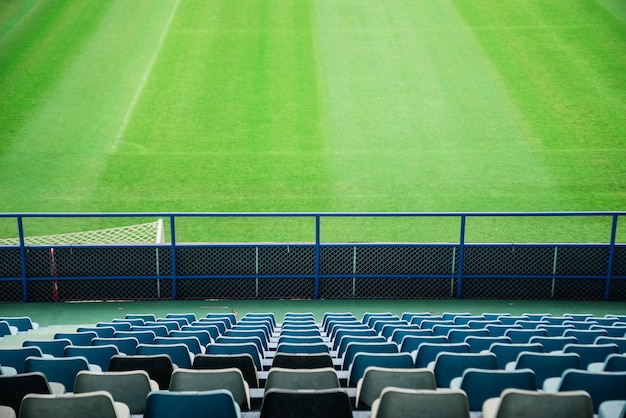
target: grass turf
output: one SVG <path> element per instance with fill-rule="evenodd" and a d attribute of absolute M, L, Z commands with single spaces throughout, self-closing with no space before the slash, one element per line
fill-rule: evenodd
<path fill-rule="evenodd" d="M 111 0 L 99 2 L 25 0 L 0 3 L 0 212 L 37 211 L 477 211 L 622 210 L 626 199 L 626 149 L 623 144 L 626 121 L 626 14 L 620 2 L 613 0 L 410 1 L 191 0 Z M 468 225 L 469 241 L 607 241 L 610 222 L 571 219 L 550 223 L 542 219 L 483 219 Z M 311 220 L 252 220 L 200 221 L 193 219 L 176 226 L 181 241 L 313 241 Z M 445 241 L 458 239 L 458 226 L 445 221 L 342 221 L 327 221 L 328 240 Z M 31 234 L 59 232 L 65 223 L 29 222 Z M 14 226 L 2 223 L 2 236 L 15 236 Z"/>

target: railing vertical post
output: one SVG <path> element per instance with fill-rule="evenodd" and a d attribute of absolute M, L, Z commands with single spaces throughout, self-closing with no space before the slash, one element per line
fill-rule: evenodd
<path fill-rule="evenodd" d="M 176 244 L 175 221 L 175 217 L 172 215 L 170 218 L 171 248 L 171 267 L 172 273 L 171 271 L 172 277 L 172 299 L 175 300 L 177 299 L 177 271 L 176 248 Z"/>
<path fill-rule="evenodd" d="M 466 216 L 462 214 L 461 219 L 460 229 L 459 248 L 458 267 L 457 276 L 457 291 L 456 298 L 461 300 L 462 296 L 463 268 L 464 258 L 465 231 Z"/>
<path fill-rule="evenodd" d="M 20 215 L 17 218 L 19 238 L 20 248 L 21 275 L 22 280 L 23 296 L 23 302 L 27 303 L 29 298 L 28 297 L 27 274 L 26 247 L 25 249 L 25 238 L 23 226 L 23 219 Z"/>
<path fill-rule="evenodd" d="M 615 247 L 616 236 L 618 221 L 618 215 L 613 215 L 612 222 L 611 236 L 610 240 L 609 251 L 609 255 L 607 267 L 607 272 L 605 292 L 604 300 L 607 301 L 610 299 L 610 292 L 613 270 Z"/>
<path fill-rule="evenodd" d="M 315 215 L 315 231 L 316 235 L 315 242 L 315 285 L 314 298 L 319 300 L 320 296 L 320 255 L 321 253 L 320 248 L 320 244 L 321 240 L 320 239 L 321 234 L 320 227 L 320 215 Z"/>

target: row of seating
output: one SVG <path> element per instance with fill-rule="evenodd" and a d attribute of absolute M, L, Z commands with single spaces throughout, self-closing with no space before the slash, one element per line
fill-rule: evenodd
<path fill-rule="evenodd" d="M 486 340 L 493 337 L 486 335 L 464 335 L 463 342 L 449 342 L 468 331 L 484 331 L 486 328 L 470 328 L 474 321 L 500 321 L 504 318 L 489 319 L 483 315 L 469 319 L 472 315 L 460 314 L 438 317 L 421 313 L 411 314 L 410 320 L 385 313 L 366 314 L 360 321 L 349 313 L 332 313 L 324 315 L 322 323 L 317 323 L 311 313 L 286 315 L 278 324 L 272 314 L 254 313 L 237 320 L 232 314 L 213 315 L 198 319 L 192 314 L 172 314 L 170 318 L 155 318 L 149 315 L 133 315 L 84 329 L 77 329 L 76 335 L 56 335 L 60 339 L 67 336 L 70 343 L 63 350 L 63 356 L 68 349 L 94 348 L 94 346 L 71 346 L 72 338 L 81 338 L 90 332 L 90 344 L 101 339 L 122 340 L 128 338 L 137 340 L 134 352 L 129 350 L 128 355 L 113 354 L 109 358 L 108 369 L 116 363 L 127 363 L 123 366 L 113 366 L 115 370 L 151 369 L 147 364 L 137 364 L 159 357 L 169 360 L 171 368 L 159 384 L 161 389 L 168 389 L 176 367 L 172 362 L 172 355 L 137 355 L 137 347 L 149 346 L 161 349 L 173 344 L 154 344 L 157 338 L 192 338 L 199 341 L 199 336 L 208 334 L 208 344 L 202 344 L 194 351 L 184 343 L 190 364 L 184 366 L 205 369 L 236 367 L 253 393 L 251 398 L 265 401 L 268 394 L 277 390 L 298 390 L 301 381 L 302 388 L 318 391 L 339 389 L 340 384 L 321 384 L 317 387 L 308 387 L 316 380 L 311 378 L 310 373 L 330 372 L 332 381 L 343 381 L 343 392 L 353 399 L 352 409 L 369 408 L 373 403 L 360 402 L 360 383 L 369 369 L 381 368 L 402 373 L 427 371 L 419 369 L 429 366 L 435 385 L 422 390 L 434 390 L 453 387 L 466 388 L 481 387 L 462 381 L 475 379 L 489 369 L 501 377 L 495 378 L 493 373 L 487 380 L 500 382 L 491 393 L 485 389 L 474 396 L 469 388 L 466 394 L 472 410 L 479 410 L 486 398 L 496 396 L 502 388 L 522 386 L 527 389 L 541 388 L 543 381 L 556 376 L 538 376 L 537 370 L 522 367 L 518 360 L 524 355 L 536 355 L 554 360 L 558 356 L 565 355 L 580 360 L 580 354 L 550 352 L 543 354 L 543 344 L 515 344 L 503 338 L 497 342 Z M 300 369 L 304 367 L 327 367 L 316 372 L 299 370 L 296 377 L 293 370 L 283 374 L 292 375 L 290 383 L 277 388 L 274 380 L 284 366 Z M 617 365 L 622 358 L 620 345 L 625 336 L 609 336 L 608 332 L 598 337 L 615 339 L 618 343 L 610 344 Z M 133 336 L 115 333 L 148 333 L 153 339 L 142 344 Z M 243 359 L 252 361 L 256 378 L 244 375 Z M 470 338 L 484 339 L 484 350 L 471 349 Z M 202 332 L 196 336 L 171 336 L 171 332 Z M 564 321 L 591 322 L 590 318 L 563 317 Z M 569 345 L 592 348 L 605 344 L 585 343 Z M 435 331 L 441 326 L 448 327 L 446 335 L 435 335 Z M 518 322 L 519 318 L 507 328 L 525 331 Z M 617 329 L 620 321 L 618 317 L 611 325 L 594 324 L 590 326 L 611 326 Z M 408 347 L 411 342 L 416 350 L 402 352 L 401 348 L 404 343 Z M 596 395 L 594 407 L 598 411 L 602 398 Z M 151 327 L 168 332 L 159 337 Z M 111 337 L 99 336 L 103 330 L 113 333 Z M 428 361 L 424 361 L 427 349 L 433 350 Z M 604 354 L 602 368 L 608 364 L 609 356 Z M 210 329 L 194 330 L 184 327 L 210 327 Z M 399 345 L 396 339 L 400 333 L 405 333 Z M 510 347 L 519 348 L 521 352 L 514 355 Z M 430 322 L 418 321 L 420 317 L 431 318 Z M 156 377 L 156 371 L 148 371 L 149 377 Z M 532 382 L 524 386 L 513 382 Z M 619 377 L 618 372 L 604 373 Z M 444 367 L 447 361 L 455 367 Z M 247 405 L 242 405 L 244 410 L 249 409 L 249 400 Z M 418 366 L 418 358 L 426 363 Z M 406 389 L 416 390 L 413 384 Z M 527 323 L 534 319 L 526 316 Z M 0 364 L 4 360 L 0 351 Z M 622 382 L 616 387 L 626 387 Z M 492 322 L 489 326 L 501 326 Z M 394 382 L 402 380 L 396 376 Z"/>
<path fill-rule="evenodd" d="M 0 338 L 9 335 L 16 335 L 21 332 L 21 333 L 26 332 L 32 329 L 39 329 L 39 324 L 32 321 L 30 317 L 4 317 L 0 317 Z"/>

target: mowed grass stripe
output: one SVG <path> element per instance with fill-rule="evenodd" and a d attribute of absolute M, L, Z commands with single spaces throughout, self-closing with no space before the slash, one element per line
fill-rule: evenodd
<path fill-rule="evenodd" d="M 572 210 L 623 210 L 626 199 L 626 149 L 623 135 L 626 130 L 626 35 L 626 22 L 600 5 L 609 1 L 577 0 L 574 8 L 571 1 L 564 0 L 545 2 L 538 0 L 511 1 L 504 7 L 493 7 L 493 3 L 486 0 L 473 2 L 455 1 L 458 9 L 498 72 L 504 85 L 520 111 L 520 120 L 526 128 L 525 134 L 535 142 L 535 153 L 545 160 L 555 182 L 551 198 L 560 203 L 551 207 Z M 591 234 L 596 223 L 588 222 L 577 227 L 596 239 L 603 237 Z M 598 221 L 605 227 L 606 221 Z"/>
<path fill-rule="evenodd" d="M 324 134 L 339 192 L 351 198 L 336 204 L 339 209 L 361 211 L 542 210 L 560 207 L 551 197 L 552 179 L 542 160 L 534 155 L 532 142 L 527 139 L 518 123 L 517 110 L 485 55 L 451 2 L 377 1 L 347 1 L 343 2 L 317 1 L 318 48 L 323 66 L 320 71 L 325 83 Z M 438 229 L 426 224 L 423 228 L 406 230 L 405 225 L 400 223 L 390 229 L 391 235 L 406 239 L 437 239 Z M 484 238 L 493 237 L 488 229 Z"/>
<path fill-rule="evenodd" d="M 100 175 L 105 167 L 116 132 L 122 122 L 123 116 L 155 47 L 174 1 L 154 2 L 141 0 L 125 1 L 110 1 L 105 9 L 84 7 L 85 2 L 71 2 L 67 6 L 72 13 L 51 14 L 49 26 L 59 28 L 57 33 L 39 33 L 42 38 L 49 36 L 58 43 L 51 42 L 60 56 L 49 56 L 35 47 L 23 59 L 31 59 L 41 53 L 47 59 L 22 69 L 29 75 L 38 78 L 31 82 L 33 86 L 39 84 L 46 88 L 34 104 L 27 101 L 19 102 L 28 118 L 21 119 L 10 137 L 11 143 L 0 156 L 0 187 L 6 197 L 1 203 L 3 211 L 87 211 L 95 209 L 91 202 Z M 2 82 L 10 85 L 21 82 L 23 78 L 16 72 L 10 75 Z M 78 36 L 75 44 L 72 37 L 76 26 L 84 30 L 84 39 Z M 47 77 L 46 67 L 58 72 L 58 78 L 50 82 Z M 23 91 L 17 88 L 7 98 L 8 104 Z M 31 40 L 17 40 L 17 44 L 37 43 L 40 39 L 35 37 Z M 85 28 L 73 21 L 82 19 Z M 45 41 L 41 48 L 47 48 Z M 62 68 L 56 69 L 57 62 Z"/>
<path fill-rule="evenodd" d="M 112 158 L 99 186 L 97 206 L 101 207 L 114 200 L 116 210 L 247 211 L 303 211 L 327 208 L 325 190 L 328 180 L 319 131 L 318 84 L 313 46 L 311 1 L 184 1 L 180 6 L 166 42 L 126 130 L 123 143 Z M 224 231 L 228 236 L 200 225 L 179 228 L 182 239 L 269 239 L 292 240 L 297 238 L 273 221 L 267 228 L 231 225 Z M 312 230 L 309 225 L 305 229 L 310 240 Z"/>

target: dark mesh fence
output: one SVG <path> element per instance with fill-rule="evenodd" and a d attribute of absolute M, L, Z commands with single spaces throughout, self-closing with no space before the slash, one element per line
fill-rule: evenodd
<path fill-rule="evenodd" d="M 31 247 L 25 249 L 27 301 L 171 299 L 236 299 L 325 298 L 329 299 L 362 298 L 413 298 L 434 299 L 455 298 L 459 291 L 463 299 L 537 299 L 604 300 L 607 289 L 607 272 L 610 249 L 609 245 L 554 245 L 468 244 L 463 248 L 464 263 L 460 282 L 458 267 L 460 248 L 458 244 L 326 244 L 320 246 L 319 273 L 317 269 L 315 244 L 269 244 L 195 245 L 185 244 L 176 248 L 176 276 L 172 271 L 171 246 L 140 245 L 126 246 L 80 246 L 51 248 Z M 0 250 L 0 302 L 24 301 L 20 248 L 3 246 Z M 626 300 L 626 245 L 617 245 L 614 252 L 613 267 L 608 294 L 608 300 Z M 316 295 L 316 278 L 319 278 L 319 295 Z"/>

